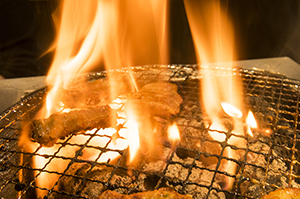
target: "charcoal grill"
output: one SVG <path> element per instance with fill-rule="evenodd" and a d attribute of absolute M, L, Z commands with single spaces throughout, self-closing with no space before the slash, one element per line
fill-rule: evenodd
<path fill-rule="evenodd" d="M 196 137 L 187 133 L 185 135 L 191 139 L 218 144 L 222 149 L 229 147 L 242 153 L 245 158 L 237 159 L 228 158 L 222 154 L 211 154 L 179 146 L 176 151 L 171 152 L 161 170 L 154 175 L 140 169 L 130 168 L 120 164 L 112 165 L 109 161 L 101 164 L 96 161 L 105 151 L 118 151 L 122 156 L 119 160 L 126 156 L 126 151 L 113 150 L 106 147 L 90 146 L 89 141 L 97 134 L 85 133 L 79 134 L 88 137 L 87 142 L 75 144 L 68 142 L 73 136 L 57 143 L 58 150 L 52 155 L 45 155 L 41 152 L 42 148 L 38 147 L 32 152 L 27 152 L 22 148 L 18 148 L 18 139 L 22 130 L 22 123 L 29 121 L 42 106 L 47 92 L 47 88 L 39 90 L 29 95 L 3 113 L 0 118 L 0 177 L 0 197 L 7 198 L 32 198 L 37 197 L 36 190 L 42 190 L 45 194 L 44 198 L 50 198 L 56 195 L 60 197 L 83 198 L 82 191 L 85 182 L 94 182 L 102 184 L 109 189 L 121 189 L 125 193 L 131 193 L 143 191 L 141 187 L 132 185 L 138 180 L 140 175 L 144 175 L 148 184 L 146 188 L 152 190 L 167 186 L 182 194 L 191 194 L 196 198 L 257 198 L 273 190 L 283 187 L 300 187 L 300 160 L 299 113 L 300 81 L 280 75 L 256 69 L 242 69 L 237 67 L 234 74 L 242 76 L 243 83 L 239 86 L 244 87 L 245 103 L 248 108 L 254 111 L 256 117 L 260 118 L 260 126 L 265 129 L 270 129 L 273 133 L 270 138 L 260 134 L 254 138 L 241 137 L 247 141 L 247 146 L 241 149 L 224 142 L 212 141 L 205 137 Z M 206 131 L 205 118 L 202 114 L 198 96 L 199 88 L 199 81 L 202 77 L 202 68 L 198 69 L 198 65 L 151 65 L 153 66 L 133 67 L 134 75 L 139 86 L 158 79 L 172 82 L 178 86 L 178 91 L 184 100 L 180 114 L 174 119 L 177 123 L 181 132 Z M 118 170 L 130 171 L 136 178 L 132 178 L 131 185 L 120 184 L 118 188 L 111 181 Z M 78 189 L 73 192 L 58 191 L 59 182 L 65 177 L 69 177 L 81 182 Z M 35 182 L 37 177 L 44 173 L 48 173 L 57 176 L 58 180 L 49 188 L 37 186 Z M 107 180 L 92 179 L 87 174 L 99 166 L 110 168 L 111 172 L 107 175 Z M 68 173 L 71 167 L 78 163 L 86 163 L 89 167 L 86 175 L 79 176 Z M 229 191 L 222 190 L 220 186 L 215 185 L 216 180 L 222 178 L 235 178 L 234 188 Z M 225 171 L 220 169 L 220 163 L 223 159 L 233 162 L 239 167 L 235 176 Z M 63 172 L 59 172 L 47 169 L 47 165 L 54 160 L 68 161 L 68 165 Z M 91 148 L 99 151 L 99 156 L 93 161 L 86 161 L 81 158 L 82 151 L 86 148 Z M 218 160 L 215 167 L 207 167 L 200 164 L 202 157 L 214 157 Z M 59 151 L 66 146 L 77 147 L 76 152 L 69 156 L 60 156 Z M 32 158 L 38 156 L 45 159 L 45 164 L 40 168 L 32 167 Z M 90 79 L 106 78 L 107 72 L 103 72 L 88 75 Z M 121 75 L 128 75 L 126 70 L 114 71 Z M 222 70 L 227 70 L 227 67 L 218 67 Z M 200 175 L 200 179 L 194 179 L 196 175 Z M 198 170 L 200 174 L 195 174 Z"/>

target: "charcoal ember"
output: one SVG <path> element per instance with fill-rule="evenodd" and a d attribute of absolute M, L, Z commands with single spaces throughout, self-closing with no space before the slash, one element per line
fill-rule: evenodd
<path fill-rule="evenodd" d="M 196 154 L 200 152 L 202 154 L 201 157 L 201 161 L 202 161 L 207 165 L 211 165 L 216 163 L 217 159 L 218 158 L 211 156 L 214 155 L 220 155 L 221 153 L 222 148 L 220 144 L 212 139 L 208 134 L 207 130 L 195 128 L 193 127 L 188 127 L 183 130 L 180 130 L 181 134 L 181 140 L 179 146 L 179 147 L 176 152 L 177 155 L 182 158 L 191 157 L 195 157 Z"/>
<path fill-rule="evenodd" d="M 289 177 L 285 176 L 281 173 L 277 173 L 270 171 L 267 175 L 266 180 L 267 184 L 263 189 L 263 185 L 266 183 L 259 181 L 261 180 L 252 179 L 250 181 L 246 181 L 242 183 L 240 187 L 241 189 L 241 193 L 245 196 L 249 197 L 258 198 L 262 196 L 262 193 L 268 193 L 275 190 L 280 187 L 281 188 L 285 188 L 289 187 L 288 178 Z M 299 184 L 298 184 L 293 181 L 291 183 L 292 188 L 293 187 L 300 188 Z M 263 172 L 260 172 L 259 176 L 262 176 L 261 181 L 265 181 L 264 180 Z"/>
<path fill-rule="evenodd" d="M 177 118 L 176 119 L 176 123 L 183 126 L 187 126 L 187 125 L 195 127 L 199 127 L 199 128 L 203 127 L 203 122 L 205 119 L 203 115 L 200 107 L 198 103 L 196 103 L 197 101 L 194 103 L 189 103 L 187 102 L 182 108 Z"/>
<path fill-rule="evenodd" d="M 143 164 L 140 164 L 139 167 L 143 171 L 147 173 L 151 173 L 159 175 L 163 175 L 162 174 L 165 169 L 167 165 L 166 161 L 171 152 L 172 152 L 170 148 L 164 148 L 162 157 L 161 158 L 161 159 L 154 161 L 149 161 L 148 159 L 144 158 L 142 159 L 147 159 L 143 161 Z"/>
<path fill-rule="evenodd" d="M 126 104 L 126 108 L 137 111 L 137 115 L 141 115 L 156 116 L 165 118 L 169 118 L 174 115 L 179 113 L 180 109 L 180 106 L 183 101 L 181 97 L 177 92 L 177 86 L 174 84 L 166 82 L 156 82 L 147 84 L 141 88 L 138 92 L 134 92 L 127 95 L 128 100 Z"/>
<path fill-rule="evenodd" d="M 209 167 L 205 166 L 201 161 L 195 160 L 192 158 L 181 159 L 175 154 L 173 158 L 166 171 L 165 176 L 169 179 L 166 183 L 167 186 L 174 188 L 178 192 L 182 191 L 185 193 L 191 194 L 194 198 L 205 198 L 207 197 L 213 199 L 225 199 L 224 193 L 215 191 L 217 190 L 221 191 L 221 187 L 218 180 L 214 180 L 214 172 L 211 170 L 215 170 L 216 165 L 212 165 Z M 212 186 L 216 190 L 212 190 L 208 195 L 208 189 L 202 186 L 211 187 L 213 180 L 214 182 Z M 189 185 L 184 185 L 186 181 Z M 196 167 L 193 165 L 196 164 Z"/>
<path fill-rule="evenodd" d="M 161 160 L 159 161 L 149 162 L 145 164 L 142 166 L 142 170 L 145 172 L 151 173 L 155 173 L 159 175 L 160 174 L 163 172 L 166 166 L 167 165 L 165 161 Z"/>
<path fill-rule="evenodd" d="M 181 163 L 182 164 L 193 164 L 194 160 L 194 158 L 189 158 L 191 157 L 184 158 L 184 159 L 180 157 L 175 153 L 174 155 L 173 153 L 172 161 Z"/>
<path fill-rule="evenodd" d="M 187 185 L 185 189 L 187 193 L 190 193 L 193 197 L 195 199 L 201 199 L 205 198 L 212 199 L 226 199 L 225 193 L 221 192 L 220 186 L 216 183 L 213 183 L 213 187 L 219 187 L 217 192 L 216 188 L 209 191 L 209 189 L 205 187 L 201 187 L 197 185 Z M 211 183 L 204 182 L 203 185 L 209 187 L 211 187 Z"/>
<path fill-rule="evenodd" d="M 213 156 L 220 156 L 221 154 L 222 149 L 221 145 L 217 142 L 213 141 L 206 141 L 202 143 L 200 148 L 200 152 L 204 154 L 202 155 L 201 156 L 201 161 L 207 166 L 216 164 L 218 160 L 218 158 Z"/>
<path fill-rule="evenodd" d="M 265 143 L 262 142 L 258 140 L 254 142 L 249 144 L 249 151 L 246 156 L 246 159 L 247 163 L 256 165 L 264 168 L 267 166 L 267 162 L 266 157 L 269 152 L 270 154 L 270 146 Z M 244 158 L 240 159 L 244 161 Z"/>
<path fill-rule="evenodd" d="M 174 180 L 171 182 L 168 181 L 166 184 L 168 185 L 166 186 L 172 187 L 176 192 L 182 191 L 187 194 L 189 194 L 193 196 L 193 198 L 198 199 L 208 198 L 213 199 L 224 199 L 226 198 L 224 193 L 222 191 L 220 185 L 216 182 L 212 183 L 211 181 L 200 181 L 203 179 L 198 179 L 196 182 L 200 184 L 196 184 L 188 183 L 188 184 L 184 186 L 180 184 L 177 183 L 179 182 L 173 182 L 176 180 Z M 213 187 L 213 188 L 209 193 L 209 188 L 207 187 Z"/>
<path fill-rule="evenodd" d="M 115 159 L 109 163 L 115 165 L 119 160 L 119 166 L 122 167 L 126 167 L 129 165 L 137 169 L 147 173 L 161 174 L 164 170 L 167 164 L 166 160 L 167 161 L 169 157 L 172 152 L 172 149 L 168 147 L 163 147 L 163 145 L 159 144 L 159 146 L 154 145 L 155 147 L 159 147 L 159 153 L 154 156 L 153 151 L 154 150 L 140 149 L 139 151 L 131 162 L 129 163 L 129 155 L 128 150 L 125 151 L 121 160 L 120 160 Z"/>
<path fill-rule="evenodd" d="M 174 180 L 178 180 L 182 182 L 183 181 L 187 178 L 189 173 L 189 169 L 185 167 L 181 164 L 169 164 L 165 175 L 166 176 L 173 179 Z"/>
<path fill-rule="evenodd" d="M 266 182 L 271 185 L 276 185 L 279 187 L 286 188 L 290 186 L 289 184 L 291 184 L 291 186 L 296 188 L 300 188 L 300 185 L 294 181 L 289 181 L 288 176 L 286 175 L 289 171 L 287 165 L 280 159 L 274 159 L 270 165 L 269 166 L 269 171 L 267 177 Z M 273 187 L 267 185 L 266 190 L 269 194 L 270 191 L 274 190 Z"/>
<path fill-rule="evenodd" d="M 181 138 L 180 142 L 178 146 L 179 147 L 176 152 L 177 155 L 182 158 L 191 157 L 195 157 L 196 151 L 200 151 L 199 150 L 201 146 L 201 138 L 205 137 L 204 136 L 204 131 L 202 131 L 196 128 L 190 127 L 188 127 L 183 130 L 181 129 L 184 127 L 179 126 L 179 130 L 181 133 Z"/>
<path fill-rule="evenodd" d="M 269 124 L 277 117 L 277 129 L 272 137 L 262 131 L 254 131 L 254 138 L 249 137 L 248 140 L 249 151 L 246 156 L 246 162 L 248 163 L 245 167 L 243 175 L 247 180 L 241 183 L 241 193 L 249 197 L 261 197 L 261 193 L 268 193 L 275 190 L 279 187 L 284 188 L 291 186 L 294 187 L 299 187 L 299 184 L 287 177 L 289 171 L 287 163 L 281 160 L 281 157 L 291 157 L 291 152 L 288 148 L 279 146 L 291 146 L 291 141 L 294 137 L 294 133 L 288 122 L 280 114 L 276 116 L 274 110 L 271 105 L 262 99 L 255 97 L 249 99 L 253 106 L 252 110 L 255 112 L 260 128 L 268 128 Z M 272 148 L 268 145 L 271 143 L 274 145 Z"/>
<path fill-rule="evenodd" d="M 276 111 L 271 104 L 266 101 L 260 97 L 254 96 L 247 96 L 246 101 L 247 101 L 246 103 L 250 106 L 252 111 L 255 115 L 256 119 L 260 122 L 259 123 L 261 129 L 268 128 L 271 126 L 272 126 L 272 122 L 273 122 L 276 116 Z"/>
<path fill-rule="evenodd" d="M 53 198 L 69 198 L 69 196 L 62 196 L 59 192 L 65 192 L 73 196 L 76 194 L 77 196 L 89 198 L 95 198 L 100 195 L 104 191 L 109 189 L 121 194 L 127 194 L 130 188 L 134 189 L 141 191 L 145 191 L 144 183 L 144 179 L 146 178 L 145 174 L 141 174 L 136 178 L 129 176 L 125 170 L 119 170 L 117 169 L 115 173 L 112 173 L 114 169 L 113 167 L 103 166 L 96 166 L 91 169 L 91 164 L 75 163 L 67 170 L 66 175 L 62 177 L 58 184 L 58 193 Z"/>
<path fill-rule="evenodd" d="M 294 187 L 300 187 L 300 185 L 293 181 L 289 182 L 289 178 L 285 175 L 289 172 L 286 164 L 279 158 L 272 158 L 272 161 L 268 164 L 266 156 L 270 152 L 270 148 L 267 144 L 257 141 L 248 147 L 254 152 L 249 152 L 247 155 L 247 161 L 248 165 L 246 165 L 242 176 L 250 180 L 242 182 L 241 187 L 241 193 L 246 196 L 256 198 L 261 197 L 261 194 L 265 191 L 268 193 L 275 190 L 277 186 L 283 188 L 289 187 L 289 183 Z M 272 153 L 272 157 L 279 157 L 281 156 L 274 151 Z M 266 169 L 262 168 L 268 168 Z M 267 184 L 267 186 L 264 185 Z M 265 188 L 262 187 L 265 186 Z"/>
<path fill-rule="evenodd" d="M 110 173 L 112 170 L 112 168 L 105 168 L 107 167 L 99 168 L 100 167 L 95 168 L 91 171 L 88 174 L 88 172 L 91 168 L 92 167 L 88 164 L 83 164 L 75 163 L 67 170 L 66 175 L 66 176 L 63 176 L 59 182 L 58 187 L 58 191 L 63 191 L 70 194 L 78 194 L 81 196 L 89 197 L 93 198 L 99 195 L 102 191 L 106 189 L 105 184 L 109 178 L 110 177 Z M 70 197 L 66 196 L 57 195 L 57 196 L 53 198 L 68 198 Z M 91 179 L 99 181 L 100 182 L 94 182 L 87 179 Z M 73 176 L 75 177 L 70 177 Z"/>
<path fill-rule="evenodd" d="M 278 124 L 278 128 L 275 133 L 274 131 L 275 136 L 273 138 L 273 142 L 275 143 L 274 150 L 277 154 L 281 154 L 283 158 L 284 157 L 291 157 L 292 153 L 290 149 L 287 149 L 293 147 L 292 145 L 294 137 L 294 130 L 290 130 L 292 129 L 289 124 L 286 123 L 284 128 L 281 124 L 280 127 Z M 286 147 L 282 147 L 282 146 L 286 146 Z M 286 148 L 287 146 L 289 148 Z M 286 128 L 287 127 L 289 128 Z"/>
<path fill-rule="evenodd" d="M 189 179 L 190 182 L 202 184 L 204 181 L 205 183 L 205 184 L 213 182 L 213 181 L 219 184 L 218 179 L 214 179 L 214 174 L 215 176 L 214 170 L 216 170 L 216 165 L 213 165 L 207 166 L 201 162 L 199 161 L 195 161 L 196 166 L 192 168 L 191 172 L 188 179 Z M 220 188 L 220 186 L 216 184 L 215 188 Z"/>
<path fill-rule="evenodd" d="M 119 78 L 118 77 L 119 81 L 111 80 L 113 81 L 108 81 L 103 79 L 99 79 L 92 81 L 81 80 L 67 89 L 62 88 L 58 93 L 60 93 L 60 99 L 63 103 L 65 108 L 85 108 L 90 106 L 94 106 L 105 103 L 109 103 L 120 95 L 130 92 L 130 82 L 125 78 Z"/>

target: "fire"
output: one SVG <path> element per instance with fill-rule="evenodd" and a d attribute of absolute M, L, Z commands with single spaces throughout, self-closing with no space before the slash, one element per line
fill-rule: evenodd
<path fill-rule="evenodd" d="M 221 162 L 221 170 L 227 172 L 232 175 L 235 175 L 237 167 L 237 164 L 235 162 L 228 160 L 224 160 L 224 158 Z M 224 156 L 230 159 L 236 159 L 237 154 L 236 153 L 236 152 L 229 147 L 226 147 L 224 152 Z M 228 190 L 232 189 L 235 179 L 233 178 L 228 177 L 226 178 L 225 179 L 225 187 L 224 185 L 223 189 Z"/>
<path fill-rule="evenodd" d="M 85 2 L 78 0 L 71 1 L 65 0 L 61 6 L 61 13 L 60 18 L 56 20 L 57 32 L 58 37 L 56 43 L 54 60 L 47 76 L 47 84 L 53 85 L 53 89 L 49 92 L 47 100 L 48 115 L 58 110 L 53 107 L 56 100 L 59 87 L 69 87 L 75 79 L 85 72 L 93 70 L 103 62 L 107 70 L 114 69 L 118 69 L 122 67 L 126 67 L 134 65 L 166 63 L 167 58 L 166 37 L 167 31 L 166 26 L 167 6 L 166 1 L 148 0 L 142 2 L 137 0 L 133 1 L 120 1 L 92 0 Z M 132 78 L 134 88 L 137 90 L 137 88 Z"/>
<path fill-rule="evenodd" d="M 64 0 L 61 5 L 61 13 L 57 25 L 57 40 L 55 44 L 55 56 L 50 70 L 47 77 L 47 82 L 51 89 L 48 93 L 44 110 L 39 117 L 47 118 L 50 114 L 60 111 L 67 111 L 59 93 L 62 88 L 66 89 L 72 87 L 77 78 L 89 71 L 100 70 L 96 67 L 104 65 L 107 71 L 128 67 L 129 75 L 132 85 L 131 90 L 139 91 L 129 66 L 148 64 L 168 64 L 167 33 L 167 18 L 168 12 L 167 1 L 155 0 L 133 1 L 125 0 L 120 1 L 94 0 L 85 1 L 79 0 Z M 203 72 L 203 78 L 201 83 L 202 100 L 205 112 L 211 121 L 208 133 L 211 138 L 220 142 L 227 142 L 228 146 L 224 150 L 224 156 L 229 159 L 235 159 L 237 155 L 235 151 L 231 149 L 230 145 L 243 146 L 246 142 L 240 139 L 238 135 L 244 135 L 243 126 L 239 124 L 243 116 L 242 95 L 242 88 L 238 87 L 240 80 L 235 69 L 231 66 L 221 64 L 226 61 L 231 61 L 235 59 L 233 48 L 233 33 L 230 21 L 220 2 L 216 1 L 203 1 L 184 0 L 185 7 L 192 34 L 199 63 Z M 43 155 L 52 155 L 58 152 L 59 155 L 101 162 L 106 162 L 119 158 L 119 153 L 112 151 L 100 153 L 91 146 L 105 147 L 108 142 L 107 148 L 119 150 L 129 149 L 129 165 L 133 162 L 141 150 L 141 145 L 145 143 L 147 147 L 153 145 L 153 136 L 155 129 L 150 121 L 144 121 L 146 127 L 140 131 L 139 121 L 131 114 L 119 112 L 122 118 L 117 122 L 127 128 L 117 131 L 112 128 L 103 129 L 98 131 L 94 130 L 84 133 L 94 135 L 91 140 L 88 136 L 78 135 L 71 138 L 68 142 L 74 143 L 60 149 L 56 145 L 50 149 L 42 148 L 37 152 L 41 155 L 35 157 L 34 164 L 38 168 L 45 166 L 50 169 L 55 169 L 59 172 L 63 172 L 69 162 L 60 163 L 60 159 L 53 159 L 49 160 Z M 49 173 L 37 173 L 37 186 L 51 188 L 56 177 L 51 176 L 53 182 L 47 183 Z M 177 126 L 174 124 L 168 128 L 168 137 L 172 144 L 177 143 L 180 139 L 180 133 Z M 228 173 L 234 175 L 238 166 L 231 160 L 221 160 L 221 168 Z M 125 101 L 114 93 L 110 93 L 111 108 L 120 109 Z M 233 128 L 230 136 L 226 134 L 229 130 L 223 123 L 220 114 L 225 112 L 233 121 Z M 257 128 L 247 119 L 248 134 L 252 135 L 251 128 Z M 85 144 L 89 146 L 81 150 L 82 154 L 78 153 L 79 148 L 76 144 Z M 225 187 L 229 189 L 233 184 L 234 180 L 229 178 Z M 31 143 L 29 147 L 31 151 L 35 151 L 39 146 Z M 215 68 L 211 67 L 208 63 L 215 63 L 219 62 Z M 114 78 L 111 73 L 108 73 L 108 80 Z M 111 84 L 109 89 L 113 91 L 115 85 Z M 151 154 L 158 154 L 154 149 Z"/>
<path fill-rule="evenodd" d="M 167 1 L 151 0 L 140 1 L 136 0 L 132 1 L 118 1 L 96 0 L 83 1 L 79 0 L 64 0 L 54 14 L 55 23 L 57 30 L 57 38 L 55 43 L 52 48 L 55 49 L 55 56 L 51 67 L 47 76 L 47 83 L 51 89 L 47 94 L 45 106 L 37 117 L 46 118 L 56 112 L 67 111 L 59 93 L 61 89 L 66 89 L 71 88 L 78 78 L 87 72 L 98 70 L 97 67 L 104 65 L 107 71 L 127 67 L 130 72 L 130 66 L 148 64 L 160 64 L 167 63 L 168 56 L 166 35 L 167 31 L 166 27 L 168 10 L 167 7 Z M 128 140 L 118 139 L 118 134 L 108 147 L 122 150 L 129 146 L 132 159 L 134 156 L 134 150 L 138 150 L 138 131 L 137 122 L 127 120 L 128 132 L 123 132 Z M 99 155 L 94 153 L 92 149 L 84 149 L 84 154 L 81 158 L 91 158 L 100 161 L 107 161 L 115 157 L 119 157 L 117 153 L 111 154 L 106 153 Z M 107 141 L 105 137 L 95 136 L 90 142 L 99 146 Z M 73 142 L 82 142 L 88 141 L 82 136 L 74 136 Z M 131 73 L 129 75 L 132 82 L 132 86 L 131 90 L 139 90 Z M 111 101 L 115 100 L 116 94 L 111 92 Z M 118 100 L 113 102 L 110 107 L 117 107 Z M 108 80 L 114 78 L 111 73 L 108 73 Z M 121 119 L 118 123 L 123 123 L 126 121 Z M 115 90 L 110 83 L 111 91 Z"/>
<path fill-rule="evenodd" d="M 257 127 L 257 123 L 253 114 L 251 110 L 250 112 L 249 110 L 248 115 L 246 119 L 247 129 L 247 133 L 251 136 L 253 137 L 253 132 L 252 134 L 251 128 L 252 128 L 256 129 Z"/>
<path fill-rule="evenodd" d="M 169 141 L 170 139 L 173 143 L 174 142 L 180 141 L 180 135 L 179 130 L 176 124 L 175 123 L 169 127 L 167 133 L 168 131 L 168 135 Z"/>
<path fill-rule="evenodd" d="M 138 123 L 132 119 L 128 119 L 126 125 L 128 129 L 129 137 L 128 136 L 129 146 L 129 163 L 131 163 L 138 152 L 139 148 L 140 148 L 139 131 L 138 127 Z"/>
<path fill-rule="evenodd" d="M 229 18 L 226 14 L 225 6 L 219 1 L 199 1 L 185 0 L 184 3 L 191 31 L 195 46 L 197 59 L 202 65 L 203 76 L 201 84 L 202 99 L 206 114 L 211 119 L 211 125 L 208 132 L 212 139 L 222 142 L 227 140 L 227 144 L 231 145 L 242 146 L 247 143 L 243 140 L 239 139 L 236 135 L 244 135 L 243 125 L 239 125 L 239 121 L 242 116 L 242 88 L 238 87 L 240 80 L 234 68 L 230 65 L 223 63 L 227 61 L 233 61 L 235 57 L 234 52 L 234 36 L 232 27 Z M 232 135 L 227 138 L 227 132 L 229 131 L 223 123 L 222 111 L 232 118 L 233 124 Z M 228 174 L 235 174 L 237 165 L 230 161 L 221 160 L 221 166 Z M 236 158 L 235 151 L 226 146 L 223 156 L 230 158 Z M 224 189 L 230 189 L 235 181 L 228 177 Z M 214 67 L 207 63 L 216 63 Z"/>
<path fill-rule="evenodd" d="M 173 123 L 172 125 L 168 127 L 167 134 L 168 134 L 168 138 L 171 142 L 171 146 L 173 149 L 174 150 L 176 148 L 177 144 L 180 140 L 180 133 L 177 125 L 175 124 L 177 123 Z"/>
<path fill-rule="evenodd" d="M 220 133 L 219 131 L 226 132 L 226 129 L 219 120 L 220 119 L 216 118 L 212 120 L 214 121 L 213 122 L 211 126 L 210 127 L 209 134 L 213 139 L 218 141 L 220 142 L 224 142 L 226 138 L 226 135 L 224 133 Z"/>
<path fill-rule="evenodd" d="M 222 102 L 224 103 L 221 103 L 221 105 L 223 109 L 229 116 L 234 117 L 241 118 L 243 114 L 242 113 L 239 109 L 235 108 L 233 105 L 226 103 Z"/>

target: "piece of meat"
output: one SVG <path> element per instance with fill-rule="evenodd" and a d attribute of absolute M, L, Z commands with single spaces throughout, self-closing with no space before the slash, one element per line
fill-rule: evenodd
<path fill-rule="evenodd" d="M 65 108 L 83 108 L 91 106 L 94 106 L 105 103 L 109 103 L 113 100 L 117 98 L 119 95 L 127 93 L 130 91 L 130 84 L 127 79 L 123 78 L 119 78 L 118 81 L 108 81 L 103 79 L 99 79 L 92 81 L 87 82 L 85 81 L 79 81 L 71 87 L 67 89 L 61 88 L 59 92 L 60 92 L 60 99 L 63 103 Z"/>
<path fill-rule="evenodd" d="M 126 108 L 132 109 L 136 111 L 138 115 L 145 115 L 162 117 L 164 118 L 168 118 L 180 112 L 180 105 L 183 101 L 181 97 L 177 92 L 177 86 L 174 84 L 166 82 L 154 82 L 156 83 L 151 83 L 144 86 L 137 92 L 132 93 L 128 94 L 128 102 L 127 100 Z"/>
<path fill-rule="evenodd" d="M 262 197 L 261 199 L 299 199 L 300 197 L 300 189 L 298 188 L 285 188 L 281 189 L 278 189 Z"/>
<path fill-rule="evenodd" d="M 104 106 L 99 106 L 87 108 L 87 109 L 71 111 L 67 113 L 58 113 L 52 114 L 49 118 L 43 119 L 36 119 L 31 122 L 31 127 L 30 131 L 31 135 L 30 137 L 35 141 L 39 143 L 44 146 L 50 147 L 53 146 L 58 139 L 61 139 L 68 135 L 76 133 L 83 130 L 87 130 L 95 128 L 105 128 L 110 126 L 110 116 L 112 112 L 111 108 L 107 105 L 102 105 Z"/>
<path fill-rule="evenodd" d="M 151 191 L 136 193 L 128 195 L 120 194 L 113 191 L 108 190 L 103 192 L 101 195 L 96 198 L 97 199 L 192 199 L 192 196 L 188 195 L 182 195 L 176 192 L 170 188 L 161 188 L 158 190 Z"/>

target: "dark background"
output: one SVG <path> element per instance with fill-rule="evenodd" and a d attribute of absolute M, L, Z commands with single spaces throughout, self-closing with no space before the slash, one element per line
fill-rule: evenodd
<path fill-rule="evenodd" d="M 228 10 L 228 14 L 231 18 L 234 26 L 236 48 L 239 60 L 285 56 L 289 57 L 300 63 L 300 17 L 299 11 L 300 1 L 296 0 L 229 0 L 227 2 Z M 170 22 L 172 32 L 171 35 L 171 63 L 195 63 L 196 61 L 193 53 L 193 45 L 185 14 L 183 1 L 179 0 L 171 0 L 171 11 L 170 15 L 172 20 Z"/>
<path fill-rule="evenodd" d="M 229 0 L 226 6 L 228 6 L 228 14 L 232 19 L 234 25 L 236 48 L 238 56 L 238 60 L 287 56 L 300 63 L 300 18 L 299 9 L 300 1 L 296 0 Z M 30 10 L 31 15 L 29 17 L 31 21 L 26 26 L 26 18 L 24 17 L 24 21 L 18 27 L 22 26 L 27 33 L 29 29 L 32 36 L 30 42 L 26 43 L 34 44 L 31 48 L 36 57 L 35 61 L 24 66 L 17 65 L 17 69 L 11 71 L 6 77 L 15 77 L 41 75 L 46 75 L 53 57 L 53 53 L 46 53 L 55 38 L 55 31 L 52 19 L 51 14 L 58 5 L 59 0 L 29 0 Z M 196 63 L 193 44 L 182 0 L 169 0 L 170 4 L 169 22 L 170 30 L 169 40 L 170 46 L 170 59 L 169 63 L 174 64 Z M 2 9 L 1 6 L 6 1 L 13 1 L 21 6 L 23 0 L 0 0 L 0 32 L 8 32 L 9 28 L 5 27 L 2 23 L 7 23 L 7 20 L 12 21 L 16 16 L 26 16 L 21 12 L 15 11 L 14 15 L 8 16 L 11 11 Z M 0 74 L 3 74 L 4 70 L 9 70 L 14 67 L 7 64 L 4 59 L 6 54 L 0 52 Z M 0 49 L 5 50 L 5 42 L 3 34 L 0 33 Z M 19 28 L 13 27 L 11 32 Z M 25 69 L 31 65 L 33 69 Z M 24 67 L 24 71 L 19 69 Z"/>

